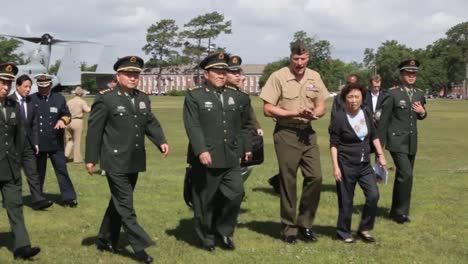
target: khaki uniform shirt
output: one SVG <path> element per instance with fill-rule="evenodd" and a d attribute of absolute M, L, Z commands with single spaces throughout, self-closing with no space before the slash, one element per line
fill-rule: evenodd
<path fill-rule="evenodd" d="M 297 81 L 294 75 L 291 71 L 289 67 L 283 67 L 271 75 L 260 93 L 260 97 L 266 102 L 290 111 L 297 111 L 302 108 L 307 108 L 314 109 L 316 104 L 316 103 L 325 101 L 328 97 L 329 93 L 318 72 L 312 70 L 307 68 L 301 81 Z M 310 121 L 296 117 L 294 118 L 278 118 L 278 124 L 289 123 L 307 123 Z"/>
<path fill-rule="evenodd" d="M 80 119 L 84 117 L 83 116 L 84 112 L 88 112 L 90 111 L 90 107 L 87 104 L 81 97 L 77 96 L 75 96 L 67 102 L 67 105 L 70 111 L 72 120 L 73 119 L 76 118 Z"/>

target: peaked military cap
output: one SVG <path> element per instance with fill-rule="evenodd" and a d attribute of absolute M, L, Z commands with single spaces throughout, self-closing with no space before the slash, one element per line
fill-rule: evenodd
<path fill-rule="evenodd" d="M 116 72 L 125 71 L 130 71 L 141 72 L 143 68 L 144 62 L 142 58 L 135 56 L 125 56 L 127 57 L 119 58 L 117 61 L 114 65 L 113 68 Z"/>
<path fill-rule="evenodd" d="M 294 41 L 296 42 L 291 42 L 290 45 L 291 54 L 303 54 L 309 52 L 309 51 L 306 45 L 303 41 L 299 40 Z"/>
<path fill-rule="evenodd" d="M 228 70 L 235 71 L 240 71 L 241 69 L 242 60 L 239 56 L 235 55 L 234 56 L 230 56 L 228 62 Z"/>
<path fill-rule="evenodd" d="M 199 67 L 205 70 L 212 68 L 223 69 L 227 69 L 228 67 L 229 55 L 228 55 L 224 53 L 213 53 L 204 58 L 199 64 Z"/>
<path fill-rule="evenodd" d="M 0 79 L 7 80 L 14 80 L 17 73 L 18 73 L 18 69 L 16 65 L 12 63 L 1 63 L 0 66 Z"/>
<path fill-rule="evenodd" d="M 417 72 L 420 64 L 416 59 L 409 59 L 402 61 L 398 66 L 399 70 L 402 71 Z"/>
<path fill-rule="evenodd" d="M 46 87 L 52 84 L 52 82 L 53 76 L 45 73 L 41 73 L 43 74 L 38 74 L 34 76 L 34 79 L 36 79 L 37 86 L 40 87 Z"/>

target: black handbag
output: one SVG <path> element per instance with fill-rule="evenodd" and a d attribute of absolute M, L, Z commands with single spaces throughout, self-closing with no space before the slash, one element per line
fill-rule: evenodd
<path fill-rule="evenodd" d="M 264 148 L 263 137 L 259 135 L 253 135 L 252 140 L 252 156 L 250 160 L 245 162 L 244 158 L 241 162 L 241 166 L 243 167 L 257 165 L 262 164 L 264 160 Z"/>

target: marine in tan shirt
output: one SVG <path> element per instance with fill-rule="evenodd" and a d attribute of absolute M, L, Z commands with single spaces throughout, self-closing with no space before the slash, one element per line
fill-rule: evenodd
<path fill-rule="evenodd" d="M 298 230 L 305 241 L 311 242 L 318 241 L 311 229 L 320 197 L 322 179 L 320 161 L 320 155 L 315 132 L 311 126 L 311 121 L 316 120 L 323 116 L 326 110 L 325 102 L 329 95 L 328 91 L 319 74 L 307 67 L 309 59 L 309 52 L 305 44 L 300 41 L 291 43 L 290 65 L 272 73 L 262 90 L 260 96 L 264 101 L 264 114 L 275 119 L 277 123 L 274 132 L 274 142 L 281 178 L 280 185 L 281 219 L 283 226 L 283 240 L 288 243 L 293 244 L 297 242 Z M 296 213 L 296 176 L 299 166 L 304 176 L 302 194 L 298 213 Z"/>
<path fill-rule="evenodd" d="M 65 155 L 68 159 L 73 157 L 73 162 L 78 163 L 83 162 L 80 146 L 81 146 L 81 137 L 83 125 L 83 119 L 84 113 L 89 113 L 91 109 L 85 101 L 81 97 L 83 96 L 84 92 L 81 87 L 77 87 L 74 92 L 75 96 L 66 103 L 70 111 L 71 115 L 71 123 L 67 126 L 65 136 L 66 147 L 65 148 Z"/>

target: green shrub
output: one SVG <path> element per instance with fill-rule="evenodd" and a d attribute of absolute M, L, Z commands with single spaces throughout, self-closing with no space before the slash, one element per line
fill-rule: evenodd
<path fill-rule="evenodd" d="M 186 95 L 186 91 L 184 90 L 171 90 L 167 92 L 166 95 L 173 96 L 184 96 Z"/>

